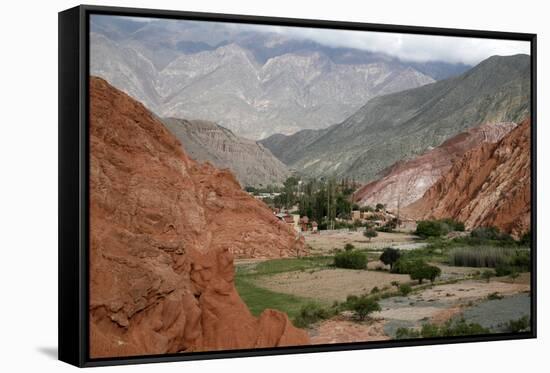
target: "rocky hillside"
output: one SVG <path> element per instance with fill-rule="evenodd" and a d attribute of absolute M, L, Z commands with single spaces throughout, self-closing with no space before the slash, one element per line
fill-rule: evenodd
<path fill-rule="evenodd" d="M 274 154 L 281 152 L 294 152 L 293 159 L 288 165 L 300 172 L 314 176 L 328 175 L 347 176 L 366 182 L 372 181 L 382 176 L 380 172 L 402 159 L 411 159 L 440 144 L 457 134 L 482 123 L 519 122 L 530 112 L 530 57 L 525 54 L 505 57 L 492 56 L 460 76 L 406 91 L 374 98 L 342 123 L 332 126 L 310 144 L 298 149 L 273 149 Z M 261 142 L 269 149 L 271 139 Z M 302 136 L 298 133 L 292 136 Z"/>
<path fill-rule="evenodd" d="M 92 74 L 102 77 L 141 102 L 159 116 L 209 120 L 217 123 L 246 138 L 261 139 L 275 133 L 290 134 L 306 128 L 320 129 L 342 121 L 351 115 L 371 98 L 424 85 L 436 81 L 429 74 L 433 71 L 436 76 L 441 76 L 441 65 L 406 63 L 386 55 L 351 49 L 326 47 L 315 43 L 286 38 L 278 34 L 252 32 L 235 32 L 239 28 L 226 29 L 217 24 L 189 26 L 189 22 L 154 22 L 130 33 L 126 33 L 105 21 L 99 26 L 92 16 L 92 30 L 90 38 L 90 69 Z M 452 66 L 442 71 L 464 71 L 465 66 Z"/>
<path fill-rule="evenodd" d="M 473 128 L 459 134 L 446 141 L 439 146 L 411 160 L 405 161 L 399 161 L 383 172 L 383 177 L 360 188 L 353 196 L 354 201 L 363 206 L 367 205 L 374 206 L 378 203 L 385 204 L 386 208 L 394 210 L 408 205 L 422 197 L 425 192 L 443 175 L 450 169 L 452 165 L 462 157 L 467 151 L 476 147 L 483 143 L 495 143 L 516 127 L 515 123 L 508 122 L 502 123 L 488 124 Z"/>
<path fill-rule="evenodd" d="M 252 316 L 235 289 L 233 257 L 276 257 L 294 255 L 304 250 L 304 244 L 289 227 L 277 220 L 266 206 L 243 191 L 230 172 L 193 161 L 185 154 L 176 138 L 142 105 L 98 78 L 91 78 L 90 90 L 90 353 L 92 358 L 227 349 L 309 344 L 307 333 L 293 327 L 286 315 L 276 311 L 266 310 L 257 318 Z"/>
<path fill-rule="evenodd" d="M 281 185 L 290 174 L 286 166 L 280 161 L 265 147 L 255 141 L 236 136 L 233 132 L 212 122 L 197 120 L 190 120 L 170 118 L 161 119 L 165 125 L 182 144 L 185 152 L 191 158 L 201 162 L 208 161 L 218 168 L 227 168 L 231 170 L 242 186 L 254 186 L 258 187 L 272 185 Z"/>
<path fill-rule="evenodd" d="M 484 143 L 468 152 L 436 183 L 427 191 L 421 199 L 406 207 L 403 212 L 406 215 L 417 218 L 443 218 L 450 217 L 464 222 L 467 228 L 486 226 L 495 226 L 517 237 L 530 230 L 531 198 L 531 132 L 531 120 L 526 120 L 495 144 Z"/>

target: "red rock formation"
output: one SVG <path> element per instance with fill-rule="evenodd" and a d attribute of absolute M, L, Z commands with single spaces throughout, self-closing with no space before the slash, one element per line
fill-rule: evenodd
<path fill-rule="evenodd" d="M 258 319 L 252 316 L 234 288 L 233 255 L 252 257 L 257 256 L 275 257 L 293 255 L 304 249 L 303 241 L 297 240 L 291 228 L 278 221 L 264 204 L 243 192 L 232 175 L 207 164 L 198 164 L 187 157 L 177 140 L 142 105 L 98 78 L 91 78 L 90 87 L 90 296 L 90 353 L 93 358 L 220 349 L 266 347 L 309 344 L 306 332 L 292 326 L 286 315 L 276 311 L 266 310 Z"/>
<path fill-rule="evenodd" d="M 469 150 L 484 142 L 493 143 L 498 141 L 516 126 L 515 123 L 505 123 L 485 124 L 454 136 L 437 147 L 411 160 L 397 162 L 385 171 L 383 177 L 360 188 L 354 195 L 354 200 L 361 206 L 369 205 L 373 206 L 379 203 L 383 203 L 387 209 L 394 210 L 400 206 L 406 206 L 420 198 L 436 181 L 450 169 L 453 163 L 457 161 Z"/>
<path fill-rule="evenodd" d="M 530 120 L 526 120 L 495 144 L 485 143 L 468 152 L 435 184 L 419 200 L 408 206 L 402 211 L 405 216 L 417 218 L 441 218 L 450 217 L 464 222 L 467 228 L 486 226 L 495 226 L 517 237 L 530 230 L 531 156 L 530 150 L 531 142 L 530 130 L 531 126 Z"/>

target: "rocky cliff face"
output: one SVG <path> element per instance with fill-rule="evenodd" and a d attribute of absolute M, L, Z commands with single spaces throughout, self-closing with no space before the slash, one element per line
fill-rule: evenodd
<path fill-rule="evenodd" d="M 228 171 L 221 171 L 208 164 L 199 164 L 189 158 L 169 131 L 140 104 L 99 78 L 91 78 L 90 105 L 91 115 L 90 132 L 90 353 L 93 358 L 209 350 L 300 345 L 309 343 L 306 333 L 293 327 L 286 315 L 276 311 L 267 310 L 258 318 L 253 317 L 235 290 L 233 255 L 249 257 L 263 256 L 272 257 L 295 255 L 304 248 L 291 229 L 278 221 L 264 204 L 247 195 Z"/>
<path fill-rule="evenodd" d="M 526 120 L 497 143 L 485 143 L 469 151 L 436 183 L 427 191 L 421 199 L 403 209 L 403 214 L 417 218 L 441 218 L 450 217 L 464 222 L 468 229 L 483 226 L 495 226 L 517 237 L 530 230 L 531 196 L 531 145 L 531 120 Z"/>
<path fill-rule="evenodd" d="M 421 198 L 426 191 L 443 175 L 451 168 L 452 164 L 459 160 L 467 151 L 476 147 L 483 143 L 496 143 L 517 125 L 511 122 L 504 123 L 486 124 L 456 135 L 439 146 L 411 160 L 399 161 L 386 170 L 382 178 L 363 186 L 354 194 L 353 199 L 361 206 L 369 205 L 373 206 L 379 203 L 385 204 L 386 208 L 394 210 L 408 205 Z"/>
<path fill-rule="evenodd" d="M 280 161 L 265 147 L 255 141 L 236 136 L 233 132 L 212 122 L 197 120 L 190 120 L 170 118 L 166 118 L 161 120 L 183 145 L 184 150 L 189 157 L 198 161 L 208 161 L 218 168 L 229 168 L 243 186 L 256 186 L 281 185 L 290 174 L 286 166 Z"/>

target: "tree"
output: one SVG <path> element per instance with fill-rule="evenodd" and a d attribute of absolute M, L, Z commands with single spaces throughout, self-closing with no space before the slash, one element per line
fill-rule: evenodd
<path fill-rule="evenodd" d="M 401 254 L 399 250 L 389 247 L 384 249 L 383 253 L 381 254 L 380 259 L 385 265 L 389 265 L 390 266 L 390 270 L 393 269 L 393 266 L 396 261 L 400 258 Z"/>
<path fill-rule="evenodd" d="M 428 278 L 432 284 L 435 280 L 435 279 L 441 275 L 441 270 L 439 267 L 435 266 L 428 265 L 426 269 L 426 273 L 428 276 Z"/>
<path fill-rule="evenodd" d="M 370 243 L 372 238 L 378 236 L 378 234 L 375 230 L 371 228 L 367 228 L 364 232 L 364 236 L 368 238 Z"/>
<path fill-rule="evenodd" d="M 432 282 L 441 274 L 441 270 L 437 267 L 426 264 L 425 262 L 420 261 L 415 263 L 412 268 L 410 274 L 411 279 L 418 280 L 419 284 L 423 284 L 422 283 L 424 279 L 428 279 Z"/>

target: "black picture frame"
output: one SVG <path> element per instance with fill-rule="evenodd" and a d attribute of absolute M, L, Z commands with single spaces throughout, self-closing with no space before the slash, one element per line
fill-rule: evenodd
<path fill-rule="evenodd" d="M 536 70 L 536 34 L 409 26 L 303 19 L 283 18 L 161 10 L 81 5 L 59 13 L 59 68 L 58 72 L 59 94 L 59 244 L 58 249 L 59 275 L 58 322 L 59 360 L 77 366 L 82 367 L 240 357 L 381 348 L 536 338 L 537 324 L 537 299 L 536 184 L 536 127 L 537 121 Z M 336 344 L 260 349 L 217 351 L 174 354 L 91 359 L 88 350 L 88 283 L 88 252 L 89 222 L 88 189 L 89 152 L 88 138 L 89 36 L 89 18 L 90 14 L 116 15 L 224 22 L 263 24 L 285 26 L 308 27 L 400 33 L 515 40 L 531 42 L 531 111 L 532 115 L 531 138 L 531 220 L 532 224 L 531 277 L 531 331 L 522 333 L 478 335 L 476 336 Z"/>

